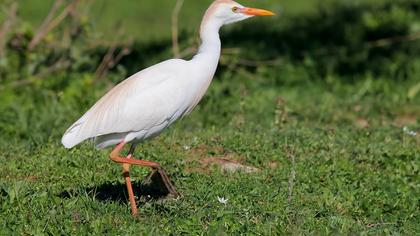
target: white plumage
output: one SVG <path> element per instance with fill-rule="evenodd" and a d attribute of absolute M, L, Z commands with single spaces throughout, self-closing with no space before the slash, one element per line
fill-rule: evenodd
<path fill-rule="evenodd" d="M 89 138 L 95 138 L 96 148 L 103 148 L 123 142 L 128 143 L 136 143 L 155 136 L 179 118 L 193 109 L 198 103 L 207 89 L 214 75 L 219 60 L 221 44 L 219 37 L 219 29 L 222 25 L 242 20 L 255 15 L 269 15 L 273 13 L 267 11 L 244 7 L 237 3 L 229 0 L 216 0 L 207 11 L 202 22 L 200 32 L 202 43 L 196 56 L 189 60 L 173 59 L 165 61 L 138 72 L 117 85 L 106 94 L 66 131 L 62 139 L 62 143 L 66 148 L 70 148 Z"/>
<path fill-rule="evenodd" d="M 103 148 L 108 146 L 117 144 L 123 140 L 130 142 L 136 140 L 140 141 L 157 134 L 163 129 L 168 126 L 181 116 L 191 105 L 192 100 L 184 96 L 192 89 L 188 85 L 188 64 L 192 62 L 173 59 L 158 64 L 137 73 L 123 81 L 111 90 L 104 96 L 74 124 L 68 129 L 63 137 L 62 142 L 66 148 L 70 148 L 86 139 L 96 137 L 95 143 L 98 148 Z"/>
<path fill-rule="evenodd" d="M 163 168 L 156 162 L 134 159 L 133 155 L 136 143 L 155 136 L 182 116 L 190 112 L 198 103 L 207 89 L 215 73 L 220 55 L 221 45 L 218 32 L 221 26 L 248 18 L 255 15 L 268 16 L 274 13 L 264 10 L 245 7 L 231 0 L 216 0 L 206 12 L 201 25 L 200 32 L 202 43 L 197 54 L 190 60 L 173 59 L 162 62 L 141 71 L 128 78 L 113 88 L 98 101 L 78 120 L 67 130 L 62 138 L 62 143 L 66 148 L 70 148 L 89 138 L 95 138 L 96 148 L 103 148 L 118 144 L 109 155 L 112 161 L 123 164 L 123 171 L 133 216 L 137 214 L 137 208 L 129 172 L 129 165 L 136 165 L 150 167 L 159 173 L 168 193 L 178 197 L 177 192 Z M 120 153 L 126 143 L 132 143 L 129 153 L 125 158 L 120 157 Z"/>

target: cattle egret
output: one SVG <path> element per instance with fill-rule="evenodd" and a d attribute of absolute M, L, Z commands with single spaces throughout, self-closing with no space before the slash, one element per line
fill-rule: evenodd
<path fill-rule="evenodd" d="M 270 16 L 275 14 L 266 10 L 245 7 L 231 0 L 216 0 L 208 8 L 203 18 L 200 29 L 201 44 L 197 53 L 191 60 L 173 59 L 167 60 L 145 69 L 129 77 L 114 87 L 98 101 L 79 119 L 66 131 L 61 140 L 63 145 L 67 148 L 71 148 L 85 140 L 94 138 L 96 147 L 100 149 L 116 145 L 110 155 L 110 160 L 123 165 L 123 173 L 128 191 L 132 214 L 137 215 L 137 208 L 132 188 L 129 172 L 130 165 L 136 165 L 150 167 L 160 175 L 169 193 L 178 196 L 176 191 L 164 169 L 156 162 L 133 159 L 134 149 L 138 143 L 156 136 L 181 117 L 191 112 L 201 99 L 206 91 L 216 71 L 221 51 L 221 44 L 219 36 L 219 29 L 224 25 L 240 21 L 255 16 Z M 127 157 L 120 157 L 120 153 L 126 143 L 132 143 Z"/>

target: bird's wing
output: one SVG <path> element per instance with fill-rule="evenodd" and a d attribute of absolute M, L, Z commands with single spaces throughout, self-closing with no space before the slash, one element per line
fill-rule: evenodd
<path fill-rule="evenodd" d="M 180 60 L 170 60 L 151 67 L 145 70 L 141 71 L 125 80 L 113 88 L 99 100 L 77 121 L 66 131 L 61 141 L 65 147 L 70 148 L 87 139 L 106 134 L 132 132 L 150 129 L 167 121 L 173 118 L 175 114 L 182 114 L 184 109 L 182 94 L 176 72 L 182 64 Z"/>

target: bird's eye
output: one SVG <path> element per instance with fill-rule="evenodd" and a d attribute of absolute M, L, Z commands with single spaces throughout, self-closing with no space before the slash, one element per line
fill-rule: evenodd
<path fill-rule="evenodd" d="M 236 13 L 237 13 L 238 9 L 238 7 L 234 6 L 236 7 L 232 7 L 232 11 Z"/>

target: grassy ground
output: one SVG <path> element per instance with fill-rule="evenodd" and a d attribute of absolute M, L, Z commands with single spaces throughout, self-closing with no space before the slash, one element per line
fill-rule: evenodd
<path fill-rule="evenodd" d="M 28 140 L 15 138 L 2 143 L 0 160 L 3 164 L 0 168 L 1 234 L 5 235 L 10 233 L 29 234 L 45 233 L 58 234 L 90 233 L 101 234 L 176 233 L 198 234 L 243 233 L 268 234 L 289 233 L 300 234 L 325 233 L 414 234 L 419 233 L 419 135 L 412 136 L 402 130 L 404 125 L 413 130 L 418 129 L 419 100 L 407 100 L 407 92 L 414 83 L 398 83 L 366 80 L 354 86 L 342 85 L 331 86 L 316 83 L 273 87 L 269 78 L 251 80 L 235 76 L 215 81 L 203 103 L 191 116 L 182 120 L 161 136 L 142 145 L 136 153 L 137 157 L 158 161 L 167 168 L 183 197 L 175 200 L 139 200 L 140 215 L 137 219 L 130 216 L 121 174 L 121 167 L 110 162 L 107 151 L 95 151 L 89 142 L 69 151 L 60 146 L 59 137 L 69 123 L 50 122 L 51 133 L 29 135 Z M 221 173 L 217 167 L 204 165 L 208 157 L 231 159 L 261 169 L 259 173 Z M 133 176 L 138 185 L 149 170 L 134 168 Z M 53 112 L 68 104 L 54 103 L 48 108 L 39 108 L 44 112 Z M 81 114 L 68 111 L 53 116 L 69 116 L 69 121 Z M 217 196 L 229 199 L 226 205 L 218 203 Z M 37 140 L 49 139 L 37 145 Z"/>

